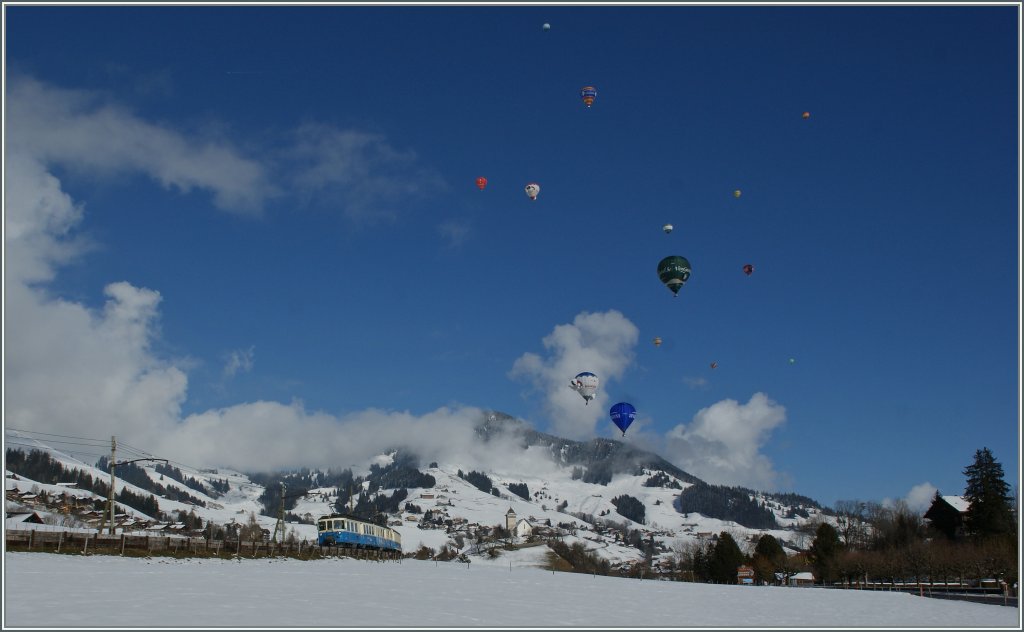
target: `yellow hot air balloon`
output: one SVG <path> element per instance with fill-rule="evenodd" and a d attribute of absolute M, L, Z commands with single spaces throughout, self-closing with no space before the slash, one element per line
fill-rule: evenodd
<path fill-rule="evenodd" d="M 733 192 L 734 197 L 738 198 L 740 197 L 742 193 L 741 190 L 738 189 Z"/>

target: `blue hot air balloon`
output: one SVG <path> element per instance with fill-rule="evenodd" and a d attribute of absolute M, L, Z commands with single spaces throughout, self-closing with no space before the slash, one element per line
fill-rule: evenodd
<path fill-rule="evenodd" d="M 610 410 L 610 415 L 613 422 L 622 432 L 624 437 L 626 430 L 635 419 L 636 412 L 635 408 L 629 403 L 621 402 L 614 405 Z"/>

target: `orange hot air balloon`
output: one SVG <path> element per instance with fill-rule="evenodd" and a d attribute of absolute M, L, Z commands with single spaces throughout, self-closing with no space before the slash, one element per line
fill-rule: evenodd
<path fill-rule="evenodd" d="M 487 184 L 487 179 L 483 177 L 478 177 L 476 180 L 476 184 L 480 190 L 484 190 Z"/>
<path fill-rule="evenodd" d="M 810 113 L 806 111 L 804 113 L 803 111 L 802 118 L 805 119 L 809 119 L 810 115 Z"/>
<path fill-rule="evenodd" d="M 659 347 L 662 343 L 662 339 L 659 337 L 655 337 L 653 340 L 653 344 L 657 347 Z"/>

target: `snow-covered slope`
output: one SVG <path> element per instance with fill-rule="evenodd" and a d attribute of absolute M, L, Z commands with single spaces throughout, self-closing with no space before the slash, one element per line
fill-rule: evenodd
<path fill-rule="evenodd" d="M 493 493 L 482 491 L 469 481 L 465 462 L 439 462 L 423 468 L 416 456 L 398 450 L 366 457 L 365 471 L 351 473 L 359 494 L 374 489 L 389 471 L 397 475 L 415 473 L 415 479 L 435 480 L 431 487 L 405 488 L 408 496 L 397 504 L 401 510 L 387 517 L 390 525 L 401 533 L 404 551 L 413 552 L 424 546 L 437 552 L 445 547 L 469 555 L 484 553 L 478 541 L 497 527 L 505 527 L 509 510 L 535 527 L 550 527 L 548 534 L 579 542 L 613 564 L 627 564 L 645 557 L 634 533 L 631 544 L 623 541 L 623 528 L 639 533 L 645 548 L 654 543 L 654 558 L 669 559 L 683 546 L 729 532 L 741 547 L 751 551 L 759 536 L 770 533 L 791 551 L 805 549 L 812 537 L 800 526 L 820 520 L 835 521 L 812 502 L 793 508 L 774 496 L 736 489 L 730 491 L 759 504 L 774 513 L 776 527 L 760 530 L 696 513 L 681 513 L 680 492 L 694 485 L 709 486 L 652 453 L 643 452 L 614 440 L 598 439 L 584 444 L 533 431 L 523 421 L 492 412 L 478 425 L 479 444 L 498 456 L 482 472 L 493 484 Z M 169 516 L 192 512 L 207 524 L 247 523 L 253 514 L 262 527 L 272 532 L 277 521 L 276 508 L 266 513 L 260 498 L 267 490 L 248 474 L 227 469 L 181 469 L 182 476 L 193 479 L 191 487 L 157 471 L 157 462 L 135 463 L 153 481 L 170 490 L 181 490 L 199 502 L 194 503 L 157 496 L 160 511 Z M 315 519 L 335 511 L 340 494 L 349 492 L 324 483 L 332 474 L 326 470 L 304 473 L 305 490 L 288 483 L 289 496 L 304 492 L 287 511 L 309 523 L 289 522 L 286 529 L 300 539 L 311 540 L 316 537 Z M 68 469 L 79 469 L 104 481 L 110 474 L 35 440 L 35 444 Z M 642 524 L 621 516 L 612 500 L 623 496 L 642 505 L 644 520 Z M 7 489 L 55 488 L 8 477 Z M 127 489 L 140 496 L 151 493 L 118 478 L 116 490 Z M 257 478 L 265 482 L 285 479 L 264 473 Z M 377 489 L 373 495 L 392 496 L 396 489 Z M 528 500 L 512 492 L 526 486 Z M 93 495 L 86 490 L 72 490 L 74 494 Z M 132 516 L 140 512 L 118 505 Z M 196 481 L 209 493 L 195 489 Z"/>

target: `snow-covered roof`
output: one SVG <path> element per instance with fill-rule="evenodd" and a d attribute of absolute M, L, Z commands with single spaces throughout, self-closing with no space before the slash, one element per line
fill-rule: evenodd
<path fill-rule="evenodd" d="M 24 512 L 26 513 L 8 514 L 5 518 L 5 528 L 10 528 L 14 526 L 22 524 L 34 518 L 32 521 L 41 521 L 41 519 L 36 512 Z"/>
<path fill-rule="evenodd" d="M 970 504 L 966 499 L 961 496 L 945 495 L 941 497 L 956 510 L 962 513 L 967 511 L 970 505 Z"/>

